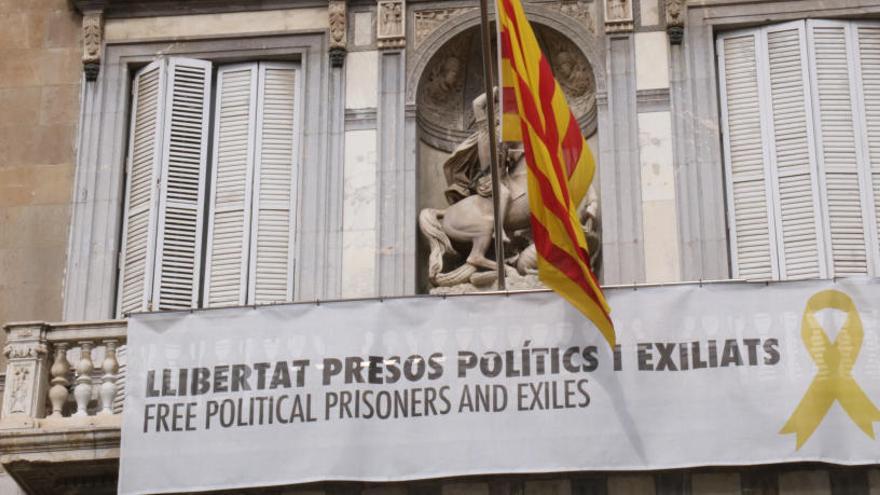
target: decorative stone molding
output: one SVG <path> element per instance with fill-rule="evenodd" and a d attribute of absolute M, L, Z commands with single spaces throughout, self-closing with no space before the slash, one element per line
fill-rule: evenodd
<path fill-rule="evenodd" d="M 82 22 L 83 38 L 83 51 L 82 60 L 84 73 L 88 81 L 95 81 L 99 72 L 103 39 L 103 11 L 97 11 L 84 14 Z"/>
<path fill-rule="evenodd" d="M 605 27 L 606 33 L 629 32 L 633 31 L 633 13 L 631 0 L 605 0 Z"/>
<path fill-rule="evenodd" d="M 424 10 L 414 12 L 414 47 L 416 48 L 432 33 L 441 25 L 449 20 L 468 12 L 478 10 L 474 7 L 468 7 L 464 8 L 452 8 Z"/>
<path fill-rule="evenodd" d="M 591 35 L 595 35 L 596 29 L 594 21 L 589 8 L 589 3 L 584 0 L 562 0 L 556 3 L 546 5 L 554 8 L 564 15 L 568 17 L 576 20 L 589 31 Z"/>
<path fill-rule="evenodd" d="M 378 0 L 377 9 L 377 42 L 379 48 L 392 49 L 398 49 L 405 47 L 405 27 L 404 23 L 405 15 L 405 4 L 403 0 Z"/>
<path fill-rule="evenodd" d="M 26 359 L 30 358 L 35 359 L 44 356 L 47 352 L 47 348 L 45 344 L 37 342 L 39 343 L 11 343 L 6 345 L 4 349 L 4 355 L 9 359 Z"/>
<path fill-rule="evenodd" d="M 676 45 L 681 44 L 683 37 L 685 10 L 685 0 L 666 0 L 666 29 L 671 44 Z"/>
<path fill-rule="evenodd" d="M 329 15 L 330 42 L 329 47 L 329 54 L 330 62 L 332 67 L 342 67 L 347 49 L 347 6 L 345 0 L 330 0 L 328 9 Z"/>

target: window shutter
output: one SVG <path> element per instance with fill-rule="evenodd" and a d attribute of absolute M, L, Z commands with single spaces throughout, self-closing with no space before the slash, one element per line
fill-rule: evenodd
<path fill-rule="evenodd" d="M 214 150 L 210 221 L 207 248 L 205 295 L 205 306 L 240 305 L 246 303 L 250 236 L 251 192 L 254 146 L 253 142 L 255 130 L 258 64 L 250 63 L 218 68 L 216 115 L 214 129 Z"/>
<path fill-rule="evenodd" d="M 283 63 L 260 63 L 259 98 L 257 121 L 253 213 L 253 223 L 250 253 L 250 299 L 252 303 L 265 303 L 293 300 L 293 269 L 295 218 L 295 171 L 297 152 L 298 103 L 299 73 L 296 65 Z"/>
<path fill-rule="evenodd" d="M 821 219 L 819 213 L 819 189 L 816 174 L 816 163 L 812 143 L 812 119 L 810 108 L 809 75 L 806 62 L 806 46 L 803 21 L 766 28 L 767 74 L 770 107 L 767 122 L 772 182 L 775 187 L 775 213 L 778 236 L 779 276 L 782 280 L 824 277 L 824 264 Z"/>
<path fill-rule="evenodd" d="M 164 143 L 162 161 L 162 178 L 160 194 L 153 309 L 183 309 L 197 306 L 201 265 L 202 209 L 200 201 L 204 194 L 207 159 L 208 122 L 210 108 L 211 62 L 173 57 L 169 61 L 166 105 L 164 123 Z"/>
<path fill-rule="evenodd" d="M 158 198 L 157 186 L 159 182 L 162 128 L 165 85 L 164 65 L 160 61 L 149 64 L 134 75 L 131 119 L 127 163 L 126 204 L 122 241 L 117 310 L 119 315 L 134 311 L 147 311 L 152 288 L 152 271 L 155 240 L 155 205 Z"/>
<path fill-rule="evenodd" d="M 727 166 L 729 217 L 734 277 L 746 279 L 770 279 L 774 277 L 774 265 L 775 255 L 771 242 L 775 235 L 768 208 L 772 201 L 766 178 L 767 160 L 761 120 L 761 99 L 758 74 L 759 44 L 758 31 L 725 34 L 718 39 L 719 67 L 722 98 L 722 123 L 725 135 L 724 144 Z"/>
<path fill-rule="evenodd" d="M 860 23 L 857 27 L 858 59 L 856 81 L 860 82 L 859 88 L 862 103 L 864 124 L 863 129 L 865 157 L 869 166 L 867 170 L 870 180 L 868 200 L 873 200 L 873 208 L 869 208 L 866 213 L 873 211 L 872 233 L 874 265 L 873 276 L 880 276 L 880 25 Z"/>
<path fill-rule="evenodd" d="M 864 178 L 860 177 L 860 152 L 857 148 L 857 136 L 854 107 L 859 104 L 854 100 L 853 87 L 850 72 L 854 65 L 850 53 L 851 47 L 847 41 L 847 23 L 830 21 L 808 21 L 813 79 L 814 105 L 816 109 L 817 145 L 820 169 L 824 184 L 824 190 L 830 236 L 831 265 L 835 276 L 864 274 L 868 272 L 868 261 L 865 232 L 869 229 L 865 219 L 862 191 Z"/>

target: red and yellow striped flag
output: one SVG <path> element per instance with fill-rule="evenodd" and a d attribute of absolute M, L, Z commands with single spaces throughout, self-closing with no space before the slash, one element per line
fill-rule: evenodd
<path fill-rule="evenodd" d="M 533 30 L 525 15 L 520 0 L 497 0 L 500 36 L 502 93 L 502 139 L 506 141 L 522 141 L 528 166 L 528 190 L 533 234 L 538 255 L 539 278 L 549 287 L 559 293 L 594 323 L 612 347 L 615 343 L 615 331 L 609 315 L 610 309 L 589 263 L 588 247 L 576 208 L 587 192 L 595 171 L 595 162 L 561 89 L 553 75 L 549 63 L 541 51 Z"/>

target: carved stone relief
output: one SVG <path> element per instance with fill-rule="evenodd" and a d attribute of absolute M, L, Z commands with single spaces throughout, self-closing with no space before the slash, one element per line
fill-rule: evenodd
<path fill-rule="evenodd" d="M 633 17 L 631 0 L 605 0 L 605 27 L 607 33 L 620 32 L 628 32 L 633 30 Z"/>
<path fill-rule="evenodd" d="M 341 66 L 343 62 L 347 46 L 347 9 L 345 0 L 331 0 L 328 7 L 329 17 L 330 38 L 329 49 L 331 65 L 335 67 Z"/>
<path fill-rule="evenodd" d="M 467 8 L 457 8 L 439 9 L 418 11 L 414 12 L 414 48 L 416 48 L 432 33 L 441 25 L 453 18 L 465 13 L 477 10 L 476 8 L 469 7 Z"/>
<path fill-rule="evenodd" d="M 463 36 L 453 40 L 433 59 L 437 62 L 432 64 L 428 67 L 420 93 L 421 98 L 419 102 L 431 116 L 432 122 L 461 130 L 465 130 L 469 126 L 461 121 L 462 102 L 465 78 L 468 73 L 468 69 L 470 37 Z"/>
<path fill-rule="evenodd" d="M 594 36 L 596 32 L 595 22 L 589 8 L 590 4 L 584 0 L 563 0 L 556 3 L 546 5 L 556 9 L 561 13 L 566 16 L 576 20 L 583 26 Z"/>
<path fill-rule="evenodd" d="M 47 351 L 46 345 L 42 343 L 10 343 L 5 346 L 4 351 L 5 356 L 9 359 L 29 359 L 38 358 L 46 355 Z"/>
<path fill-rule="evenodd" d="M 403 0 L 378 0 L 377 9 L 378 20 L 377 21 L 377 39 L 379 48 L 402 48 L 405 44 L 404 16 L 405 12 L 405 5 Z"/>
<path fill-rule="evenodd" d="M 28 410 L 28 404 L 31 391 L 31 379 L 30 381 L 31 370 L 25 366 L 14 366 L 11 372 L 11 386 L 9 396 L 10 403 L 7 409 L 7 414 L 15 414 L 26 413 Z"/>
<path fill-rule="evenodd" d="M 82 61 L 85 75 L 87 80 L 92 81 L 96 80 L 100 65 L 103 36 L 103 15 L 100 11 L 96 13 L 88 13 L 83 16 L 82 24 L 83 34 L 83 52 Z"/>
<path fill-rule="evenodd" d="M 667 32 L 671 44 L 681 44 L 683 37 L 685 0 L 666 0 L 666 14 Z"/>

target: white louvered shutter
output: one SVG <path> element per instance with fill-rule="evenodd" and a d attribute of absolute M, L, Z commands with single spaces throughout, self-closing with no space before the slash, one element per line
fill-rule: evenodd
<path fill-rule="evenodd" d="M 218 68 L 215 113 L 211 205 L 208 234 L 204 300 L 206 306 L 240 305 L 247 302 L 247 280 L 249 259 L 252 176 L 254 160 L 254 138 L 256 122 L 258 63 L 247 63 Z"/>
<path fill-rule="evenodd" d="M 119 315 L 135 311 L 146 311 L 151 297 L 156 224 L 155 205 L 157 205 L 162 135 L 162 110 L 164 105 L 165 74 L 163 61 L 150 63 L 134 76 L 133 85 L 131 119 L 127 163 L 126 203 L 121 251 L 117 311 Z"/>
<path fill-rule="evenodd" d="M 851 71 L 854 67 L 851 55 L 852 46 L 848 41 L 848 23 L 828 21 L 808 21 L 811 56 L 818 156 L 820 173 L 824 181 L 824 192 L 830 238 L 830 259 L 834 276 L 860 275 L 868 273 L 867 230 L 862 193 L 866 179 L 860 171 L 860 156 L 855 118 L 857 111 Z"/>
<path fill-rule="evenodd" d="M 718 38 L 719 65 L 724 135 L 724 147 L 727 164 L 726 171 L 727 177 L 731 248 L 735 278 L 750 279 L 772 279 L 775 275 L 774 227 L 767 207 L 773 202 L 767 179 L 767 158 L 764 143 L 761 116 L 761 95 L 759 91 L 759 31 L 731 33 Z"/>
<path fill-rule="evenodd" d="M 813 135 L 805 34 L 803 21 L 764 28 L 762 35 L 766 48 L 766 76 L 769 107 L 765 119 L 768 127 L 767 144 L 770 154 L 771 181 L 774 187 L 774 213 L 776 225 L 779 274 L 780 279 L 801 279 L 825 276 L 822 233 L 822 221 L 819 204 L 819 187 L 812 139 Z"/>
<path fill-rule="evenodd" d="M 250 251 L 250 302 L 257 304 L 293 300 L 293 286 L 295 214 L 295 186 L 297 155 L 299 73 L 297 65 L 285 63 L 260 63 L 259 74 L 259 91 L 257 123 L 251 246 Z"/>
<path fill-rule="evenodd" d="M 856 28 L 856 41 L 858 48 L 855 54 L 858 59 L 856 80 L 860 83 L 858 87 L 862 111 L 862 125 L 863 146 L 868 176 L 868 202 L 873 201 L 873 208 L 868 208 L 865 214 L 873 214 L 873 221 L 868 223 L 873 229 L 871 236 L 873 244 L 873 276 L 880 276 L 880 23 L 857 23 Z"/>
<path fill-rule="evenodd" d="M 202 254 L 202 212 L 207 164 L 208 124 L 210 110 L 211 62 L 173 57 L 169 62 L 164 128 L 164 138 L 155 275 L 153 294 L 153 310 L 184 309 L 197 306 Z"/>

